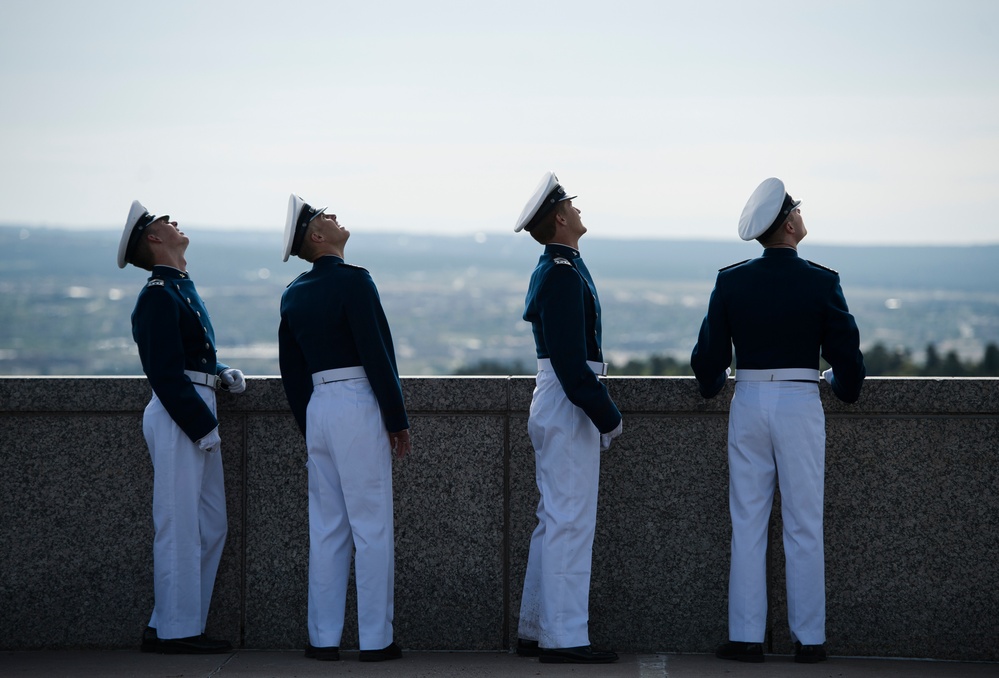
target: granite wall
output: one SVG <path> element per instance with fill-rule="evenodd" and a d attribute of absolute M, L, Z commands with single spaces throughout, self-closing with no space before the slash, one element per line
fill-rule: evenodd
<path fill-rule="evenodd" d="M 823 385 L 827 417 L 826 543 L 829 651 L 833 654 L 999 661 L 999 379 L 870 379 L 857 405 L 839 404 Z M 151 467 L 141 432 L 141 416 L 150 391 L 142 378 L 0 378 L 0 649 L 136 647 L 151 608 Z M 396 636 L 404 649 L 500 650 L 514 642 L 526 553 L 537 500 L 532 449 L 525 430 L 533 378 L 406 378 L 403 383 L 412 422 L 414 451 L 394 466 L 397 559 Z M 624 652 L 706 652 L 725 639 L 729 533 L 725 448 L 728 395 L 705 402 L 687 378 L 611 378 L 607 383 L 625 415 L 625 433 L 602 458 L 600 502 L 591 594 L 591 641 Z M 306 453 L 276 378 L 251 378 L 243 396 L 219 395 L 230 530 L 209 622 L 209 632 L 250 648 L 302 648 L 306 641 L 307 534 Z M 771 527 L 769 641 L 773 652 L 789 652 L 778 500 Z M 344 647 L 356 646 L 356 612 L 350 602 Z"/>

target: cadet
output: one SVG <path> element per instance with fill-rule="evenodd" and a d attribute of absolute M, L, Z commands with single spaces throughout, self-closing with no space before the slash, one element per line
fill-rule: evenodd
<path fill-rule="evenodd" d="M 712 398 L 725 387 L 734 343 L 737 366 L 728 432 L 732 533 L 729 590 L 729 640 L 715 652 L 719 658 L 751 662 L 764 662 L 763 645 L 767 616 L 766 557 L 768 523 L 776 484 L 780 478 L 789 622 L 797 663 L 814 663 L 825 659 L 825 592 L 823 530 L 825 422 L 818 390 L 821 377 L 840 400 L 852 403 L 858 399 L 865 373 L 857 325 L 849 311 L 836 272 L 798 257 L 796 247 L 807 233 L 799 208 L 779 179 L 769 178 L 754 191 L 740 217 L 739 234 L 743 240 L 757 239 L 764 247 L 763 256 L 720 269 L 690 362 L 703 397 Z M 820 354 L 832 367 L 820 376 L 818 369 Z"/>
<path fill-rule="evenodd" d="M 527 429 L 535 450 L 536 478 L 541 497 L 537 511 L 538 523 L 531 540 L 520 614 L 518 655 L 536 656 L 545 663 L 608 663 L 617 660 L 616 653 L 591 649 L 588 634 L 588 609 L 592 551 L 597 508 L 600 454 L 622 430 L 622 416 L 599 377 L 606 375 L 606 364 L 602 362 L 600 306 L 596 288 L 579 252 L 578 241 L 587 231 L 576 208 L 553 173 L 547 172 L 519 218 L 514 231 L 527 230 L 545 249 L 532 275 L 523 318 L 532 324 L 539 366 Z"/>
<path fill-rule="evenodd" d="M 390 330 L 374 283 L 366 269 L 344 263 L 344 249 L 351 232 L 340 226 L 335 215 L 326 214 L 293 195 L 289 198 L 283 260 L 295 255 L 312 263 L 312 269 L 296 278 L 284 292 L 280 306 L 279 351 L 283 385 L 293 415 L 306 440 L 308 459 L 310 536 L 307 658 L 338 661 L 352 551 L 356 547 L 355 568 L 361 662 L 400 659 L 401 649 L 393 642 L 394 548 L 391 452 L 401 459 L 410 449 L 410 435 Z"/>
<path fill-rule="evenodd" d="M 204 634 L 214 583 L 227 532 L 223 472 L 216 409 L 216 387 L 238 394 L 245 390 L 244 374 L 217 361 L 214 331 L 207 310 L 187 272 L 185 254 L 190 240 L 168 216 L 155 217 L 138 202 L 133 200 L 118 249 L 117 262 L 120 269 L 128 263 L 153 273 L 138 297 L 132 316 L 132 333 L 153 394 L 143 416 L 143 430 L 154 469 L 153 496 L 154 546 L 154 609 L 142 640 L 142 652 L 198 654 L 227 652 L 233 648 L 229 642 L 211 639 Z"/>

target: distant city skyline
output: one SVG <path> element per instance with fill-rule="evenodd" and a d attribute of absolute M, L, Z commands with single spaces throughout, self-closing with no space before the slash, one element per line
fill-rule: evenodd
<path fill-rule="evenodd" d="M 290 191 L 334 212 L 350 230 L 458 235 L 508 233 L 543 172 L 553 169 L 572 193 L 592 234 L 604 237 L 733 240 L 741 208 L 758 182 L 777 175 L 801 203 L 810 242 L 834 244 L 966 244 L 999 243 L 999 3 L 988 0 L 790 0 L 675 2 L 667 0 L 462 2 L 454 0 L 344 2 L 309 0 L 182 0 L 165 4 L 110 0 L 4 0 L 0 10 L 0 224 L 98 229 L 120 228 L 132 198 L 188 227 L 280 232 Z"/>

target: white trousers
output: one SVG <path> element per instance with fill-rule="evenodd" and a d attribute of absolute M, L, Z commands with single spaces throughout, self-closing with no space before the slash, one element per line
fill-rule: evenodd
<path fill-rule="evenodd" d="M 793 639 L 807 645 L 825 643 L 825 588 L 823 534 L 823 506 L 825 439 L 825 420 L 816 383 L 738 381 L 731 405 L 728 438 L 732 532 L 729 598 L 729 640 L 758 643 L 764 640 L 767 613 L 766 560 L 769 518 L 778 477 L 781 493 L 789 627 Z"/>
<path fill-rule="evenodd" d="M 316 647 L 338 647 L 341 641 L 352 552 L 356 549 L 355 564 L 360 650 L 372 650 L 386 648 L 393 640 L 394 590 L 394 538 L 391 449 L 388 434 L 376 399 L 367 379 L 361 378 L 322 384 L 315 387 L 307 411 L 306 432 L 308 455 L 310 545 L 309 566 L 308 623 L 310 643 Z"/>
<path fill-rule="evenodd" d="M 539 372 L 531 406 L 528 429 L 535 452 L 536 478 L 541 497 L 537 510 L 538 524 L 531 539 L 520 614 L 518 634 L 521 639 L 536 640 L 545 648 L 563 648 L 589 645 L 588 628 L 588 609 L 592 553 L 597 507 L 600 455 L 599 431 L 583 411 L 568 400 L 554 373 L 549 370 Z"/>
<path fill-rule="evenodd" d="M 159 638 L 170 639 L 197 636 L 204 632 L 217 571 L 227 532 L 227 523 L 221 450 L 206 454 L 190 440 L 170 416 L 154 393 L 144 412 L 143 429 L 154 471 L 153 494 L 153 518 L 155 533 L 153 548 L 155 604 L 148 626 L 155 628 Z M 216 408 L 215 391 L 205 386 L 195 386 L 198 392 L 214 413 Z"/>

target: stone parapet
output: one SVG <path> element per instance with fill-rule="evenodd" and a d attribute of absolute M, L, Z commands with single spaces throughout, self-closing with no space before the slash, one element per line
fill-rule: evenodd
<path fill-rule="evenodd" d="M 828 648 L 832 654 L 999 661 L 999 379 L 872 379 L 857 404 L 840 404 L 823 385 L 827 422 L 825 510 Z M 151 466 L 141 431 L 141 415 L 150 394 L 145 378 L 0 378 L 0 649 L 135 647 L 152 607 Z M 394 463 L 396 556 L 396 636 L 402 647 L 422 650 L 498 650 L 515 643 L 520 591 L 538 496 L 526 423 L 534 379 L 514 377 L 404 378 L 414 443 L 412 455 Z M 591 641 L 627 652 L 707 652 L 727 637 L 728 516 L 726 446 L 728 392 L 705 402 L 690 378 L 609 378 L 609 388 L 625 416 L 624 433 L 603 456 L 591 595 Z M 219 394 L 230 531 L 209 622 L 209 632 L 250 648 L 297 648 L 305 645 L 308 536 L 305 447 L 286 405 L 279 378 L 250 378 L 245 395 Z M 771 521 L 769 642 L 774 652 L 789 652 L 779 498 Z M 352 593 L 343 645 L 356 648 L 356 617 Z"/>

